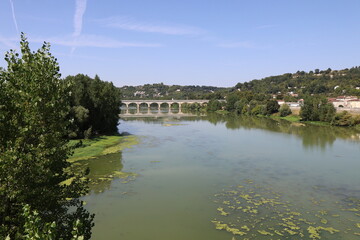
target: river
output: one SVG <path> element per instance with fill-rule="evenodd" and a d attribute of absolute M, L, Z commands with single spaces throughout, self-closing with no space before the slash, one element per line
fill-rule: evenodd
<path fill-rule="evenodd" d="M 316 126 L 262 118 L 213 115 L 205 116 L 167 116 L 165 113 L 163 117 L 123 117 L 119 126 L 119 131 L 139 136 L 141 143 L 121 153 L 93 160 L 90 170 L 97 172 L 108 172 L 121 170 L 139 175 L 127 181 L 116 179 L 94 186 L 92 193 L 84 198 L 87 209 L 96 214 L 92 239 L 150 240 L 188 240 L 279 239 L 360 239 L 360 131 L 348 128 Z"/>

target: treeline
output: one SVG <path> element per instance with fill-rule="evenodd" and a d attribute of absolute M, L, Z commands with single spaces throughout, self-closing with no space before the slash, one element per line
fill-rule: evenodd
<path fill-rule="evenodd" d="M 154 84 L 147 84 L 139 86 L 125 86 L 120 88 L 122 95 L 122 99 L 162 99 L 166 100 L 171 99 L 208 99 L 216 95 L 217 95 L 219 99 L 224 97 L 231 88 L 225 88 L 209 86 L 202 86 L 196 85 L 190 86 L 170 85 L 166 85 L 162 83 L 158 83 Z"/>
<path fill-rule="evenodd" d="M 269 116 L 276 113 L 280 110 L 282 115 L 286 116 L 292 113 L 290 109 L 285 109 L 286 107 L 281 108 L 277 101 L 269 95 L 263 94 L 255 94 L 250 91 L 243 92 L 237 91 L 239 92 L 234 92 L 228 95 L 225 102 L 221 102 L 215 99 L 210 100 L 207 106 L 207 111 L 212 112 L 220 110 L 226 110 L 241 115 L 250 115 L 254 116 L 259 115 Z"/>
<path fill-rule="evenodd" d="M 360 124 L 360 115 L 353 115 L 345 111 L 336 114 L 336 110 L 333 104 L 328 102 L 327 98 L 323 96 L 308 96 L 304 98 L 304 103 L 301 108 L 300 113 L 301 120 L 306 121 L 318 121 L 330 123 L 331 125 L 338 126 L 354 126 Z"/>
<path fill-rule="evenodd" d="M 121 91 L 112 84 L 114 83 L 101 81 L 97 74 L 94 78 L 81 74 L 74 76 L 69 76 L 65 78 L 65 81 L 70 83 L 71 87 L 70 109 L 70 119 L 73 119 L 73 123 L 69 135 L 70 138 L 89 138 L 95 135 L 113 134 L 117 132 L 117 127 L 119 119 L 121 100 Z"/>
<path fill-rule="evenodd" d="M 330 68 L 323 70 L 316 69 L 308 72 L 303 71 L 299 71 L 295 73 L 288 73 L 276 76 L 272 76 L 257 80 L 236 84 L 235 89 L 239 89 L 242 91 L 252 91 L 260 93 L 275 94 L 282 93 L 280 94 L 285 94 L 289 92 L 293 92 L 301 95 L 312 94 L 325 94 L 330 96 L 343 95 L 343 94 L 360 96 L 360 67 L 352 67 L 354 68 L 339 70 L 331 70 Z"/>
<path fill-rule="evenodd" d="M 329 68 L 325 70 L 316 69 L 308 72 L 302 71 L 298 71 L 295 73 L 287 73 L 280 75 L 267 77 L 259 80 L 257 79 L 242 83 L 237 84 L 231 88 L 225 88 L 209 86 L 201 86 L 195 85 L 191 86 L 169 85 L 164 85 L 163 83 L 151 84 L 147 84 L 139 86 L 125 86 L 120 88 L 123 99 L 223 99 L 229 94 L 236 91 L 251 91 L 255 93 L 270 94 L 275 94 L 289 101 L 296 101 L 294 97 L 288 96 L 297 94 L 301 97 L 313 94 L 319 94 L 328 96 L 351 95 L 360 96 L 360 67 L 353 67 L 340 70 L 333 70 Z"/>
<path fill-rule="evenodd" d="M 205 109 L 209 112 L 214 112 L 220 110 L 226 110 L 239 115 L 262 116 L 269 116 L 275 114 L 281 117 L 285 117 L 292 114 L 290 107 L 286 104 L 279 105 L 278 102 L 269 95 L 263 94 L 255 94 L 249 90 L 245 92 L 234 92 L 228 95 L 226 102 L 221 102 L 215 99 L 210 100 Z M 328 102 L 327 98 L 325 96 L 315 95 L 306 95 L 300 109 L 300 113 L 301 121 L 319 121 L 328 123 L 335 126 L 354 126 L 360 124 L 360 115 L 353 115 L 345 111 L 337 113 L 333 104 Z M 197 108 L 192 110 L 198 110 Z"/>

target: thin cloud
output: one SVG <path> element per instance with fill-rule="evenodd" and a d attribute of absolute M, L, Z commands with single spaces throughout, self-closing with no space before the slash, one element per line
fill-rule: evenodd
<path fill-rule="evenodd" d="M 250 49 L 248 48 L 252 48 L 256 47 L 251 43 L 246 41 L 242 41 L 238 42 L 224 43 L 218 44 L 218 47 L 227 48 L 245 48 Z"/>
<path fill-rule="evenodd" d="M 50 43 L 56 45 L 66 46 L 75 48 L 78 47 L 86 47 L 109 48 L 113 48 L 136 47 L 161 47 L 161 45 L 156 43 L 151 43 L 131 42 L 127 42 L 119 41 L 115 39 L 104 37 L 96 35 L 87 35 L 81 34 L 83 35 L 78 36 L 77 40 L 74 42 L 72 36 L 59 37 L 45 38 L 29 38 L 29 41 L 39 43 L 41 43 L 45 41 Z"/>
<path fill-rule="evenodd" d="M 1 36 L 0 37 L 0 43 L 1 43 L 7 47 L 7 48 L 16 49 L 17 49 L 17 47 L 15 43 L 16 39 L 15 38 L 13 39 L 5 38 Z"/>
<path fill-rule="evenodd" d="M 66 36 L 48 37 L 42 37 L 28 36 L 28 41 L 32 43 L 38 43 L 43 44 L 41 43 L 47 42 L 52 45 L 56 45 L 70 47 L 85 47 L 108 48 L 119 48 L 132 47 L 153 48 L 162 47 L 162 45 L 157 43 L 132 42 L 127 42 L 121 41 L 111 38 L 101 36 L 97 35 L 87 35 L 81 34 L 77 39 L 77 41 L 73 41 L 73 36 L 71 35 Z M 16 42 L 20 40 L 17 38 L 5 38 L 0 35 L 0 42 L 9 47 L 16 48 Z"/>
<path fill-rule="evenodd" d="M 104 19 L 96 20 L 96 21 L 102 24 L 106 27 L 132 31 L 150 33 L 157 33 L 169 35 L 197 35 L 202 34 L 205 32 L 198 28 L 186 26 L 177 26 L 163 25 L 141 22 L 140 22 L 128 17 L 112 17 Z"/>
<path fill-rule="evenodd" d="M 76 5 L 74 19 L 74 33 L 73 31 L 74 42 L 77 42 L 77 39 L 80 35 L 82 30 L 83 20 L 83 16 L 86 10 L 87 0 L 76 0 Z M 73 47 L 71 51 L 72 54 L 74 52 L 76 47 Z"/>
<path fill-rule="evenodd" d="M 15 13 L 13 1 L 11 0 L 10 1 L 10 3 L 12 11 L 12 15 L 15 27 L 18 35 L 19 35 L 19 31 L 17 22 Z"/>
<path fill-rule="evenodd" d="M 83 16 L 85 12 L 87 3 L 87 0 L 76 0 L 76 8 L 74 18 L 74 31 L 73 36 L 76 37 L 80 36 L 82 30 L 83 20 Z"/>

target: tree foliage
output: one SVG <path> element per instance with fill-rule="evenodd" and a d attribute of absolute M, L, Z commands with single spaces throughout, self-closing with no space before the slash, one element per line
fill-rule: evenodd
<path fill-rule="evenodd" d="M 266 115 L 270 115 L 279 111 L 280 106 L 276 100 L 268 100 L 266 103 L 265 107 Z"/>
<path fill-rule="evenodd" d="M 73 130 L 70 136 L 74 138 L 84 138 L 86 133 L 87 137 L 96 134 L 109 134 L 116 133 L 119 118 L 121 102 L 121 97 L 120 90 L 114 86 L 111 82 L 107 82 L 103 81 L 96 75 L 94 79 L 82 74 L 79 74 L 75 76 L 68 76 L 65 80 L 72 83 L 71 92 L 72 92 L 71 99 L 71 115 L 74 120 Z"/>
<path fill-rule="evenodd" d="M 304 103 L 301 108 L 300 113 L 302 120 L 307 121 L 320 121 L 331 122 L 336 112 L 336 110 L 333 105 L 334 104 L 328 103 L 328 101 L 325 97 L 319 96 L 308 96 L 304 99 Z"/>
<path fill-rule="evenodd" d="M 70 87 L 69 83 L 60 79 L 59 68 L 57 61 L 51 54 L 49 44 L 45 43 L 36 52 L 32 52 L 24 35 L 22 35 L 20 44 L 21 56 L 11 49 L 5 56 L 8 68 L 0 72 L 0 206 L 0 239 L 9 234 L 12 239 L 19 238 L 24 232 L 23 206 L 27 204 L 34 210 L 38 212 L 40 217 L 46 222 L 55 222 L 58 230 L 58 238 L 69 239 L 75 220 L 80 219 L 83 224 L 81 232 L 86 239 L 90 238 L 93 217 L 83 208 L 83 204 L 78 198 L 87 192 L 86 184 L 81 177 L 64 170 L 70 166 L 67 160 L 72 151 L 67 144 L 69 107 Z M 61 184 L 68 179 L 73 179 L 70 184 Z"/>
<path fill-rule="evenodd" d="M 166 85 L 162 83 L 156 83 L 154 84 L 147 84 L 139 86 L 125 86 L 120 88 L 122 93 L 122 97 L 126 99 L 179 99 L 224 99 L 225 93 L 227 93 L 230 88 L 225 88 L 210 86 L 205 86 L 191 85 L 187 86 L 173 85 Z"/>
<path fill-rule="evenodd" d="M 207 111 L 212 112 L 216 111 L 221 110 L 223 105 L 220 101 L 216 100 L 212 99 L 214 100 L 210 100 L 207 105 Z"/>
<path fill-rule="evenodd" d="M 280 115 L 281 117 L 285 117 L 291 114 L 292 114 L 292 112 L 289 106 L 290 105 L 284 104 L 282 104 L 279 110 Z"/>
<path fill-rule="evenodd" d="M 331 124 L 335 126 L 354 126 L 358 124 L 360 124 L 360 116 L 358 115 L 353 115 L 346 111 L 342 111 L 342 112 L 335 114 L 334 118 L 332 120 Z"/>
<path fill-rule="evenodd" d="M 298 71 L 295 73 L 287 73 L 280 75 L 267 77 L 259 80 L 254 80 L 247 82 L 236 84 L 234 88 L 243 91 L 251 91 L 259 93 L 274 94 L 278 94 L 279 92 L 284 95 L 290 92 L 294 92 L 301 95 L 310 94 L 319 94 L 334 95 L 343 94 L 360 96 L 360 90 L 356 88 L 360 86 L 360 67 L 354 67 L 349 69 L 335 70 L 328 69 L 324 70 L 315 69 L 315 72 L 311 71 L 307 72 L 303 71 Z"/>

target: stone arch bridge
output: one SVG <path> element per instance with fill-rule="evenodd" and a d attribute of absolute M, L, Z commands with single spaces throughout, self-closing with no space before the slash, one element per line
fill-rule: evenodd
<path fill-rule="evenodd" d="M 122 100 L 122 104 L 123 106 L 125 105 L 127 109 L 129 108 L 130 104 L 136 104 L 138 110 L 140 109 L 140 105 L 146 105 L 148 109 L 153 104 L 157 104 L 159 110 L 162 104 L 167 104 L 170 109 L 173 104 L 178 104 L 179 108 L 180 111 L 181 109 L 181 105 L 186 103 L 187 104 L 192 104 L 197 103 L 202 104 L 200 105 L 206 104 L 210 101 L 208 100 Z"/>

